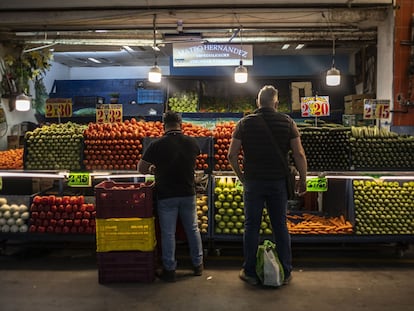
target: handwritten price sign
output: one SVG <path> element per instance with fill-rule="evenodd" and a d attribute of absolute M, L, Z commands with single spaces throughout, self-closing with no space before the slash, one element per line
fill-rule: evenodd
<path fill-rule="evenodd" d="M 315 97 L 302 97 L 301 100 L 301 116 L 304 117 L 314 117 L 329 116 L 330 114 L 329 96 L 317 96 Z"/>
<path fill-rule="evenodd" d="M 101 104 L 103 105 L 98 105 L 96 109 L 96 122 L 99 123 L 111 123 L 122 122 L 123 116 L 122 104 Z"/>
<path fill-rule="evenodd" d="M 47 99 L 45 106 L 45 116 L 46 118 L 67 117 L 71 117 L 72 115 L 72 99 L 58 98 Z"/>
<path fill-rule="evenodd" d="M 364 109 L 363 118 L 366 119 L 370 120 L 375 119 L 388 119 L 390 116 L 390 101 L 388 100 L 366 99 L 364 101 Z"/>

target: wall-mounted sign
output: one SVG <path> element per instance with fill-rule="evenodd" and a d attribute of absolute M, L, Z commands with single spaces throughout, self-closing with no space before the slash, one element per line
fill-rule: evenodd
<path fill-rule="evenodd" d="M 368 120 L 375 119 L 388 119 L 390 116 L 390 100 L 372 99 L 365 99 L 364 102 L 364 109 L 363 118 Z"/>
<path fill-rule="evenodd" d="M 304 117 L 314 117 L 329 116 L 330 114 L 329 96 L 314 96 L 312 97 L 302 97 L 301 100 L 301 116 Z"/>
<path fill-rule="evenodd" d="M 183 43 L 173 43 L 173 67 L 192 67 L 215 66 L 238 66 L 241 60 L 243 60 L 243 65 L 248 66 L 253 65 L 253 49 L 252 45 L 228 44 L 214 44 L 195 42 L 187 42 Z"/>

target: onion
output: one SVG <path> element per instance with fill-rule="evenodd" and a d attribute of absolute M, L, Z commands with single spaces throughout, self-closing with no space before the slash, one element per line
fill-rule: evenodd
<path fill-rule="evenodd" d="M 19 231 L 19 227 L 15 224 L 10 227 L 10 232 L 11 232 L 15 233 Z"/>
<path fill-rule="evenodd" d="M 11 226 L 15 224 L 15 219 L 14 218 L 11 218 L 7 219 L 7 223 L 10 227 Z"/>
<path fill-rule="evenodd" d="M 25 224 L 23 224 L 23 225 L 19 227 L 19 231 L 22 232 L 27 232 L 28 230 L 28 226 Z"/>
<path fill-rule="evenodd" d="M 8 210 L 3 213 L 3 218 L 8 219 L 12 216 L 10 211 Z"/>
<path fill-rule="evenodd" d="M 5 232 L 6 233 L 10 231 L 10 226 L 6 224 L 2 226 L 2 232 Z"/>
<path fill-rule="evenodd" d="M 10 212 L 13 213 L 16 211 L 19 211 L 19 206 L 16 204 L 11 204 L 10 207 Z"/>
<path fill-rule="evenodd" d="M 17 220 L 16 218 L 15 224 L 19 226 L 21 226 L 25 224 L 25 222 L 22 218 L 18 218 Z"/>
<path fill-rule="evenodd" d="M 25 220 L 29 219 L 29 212 L 23 212 L 20 217 L 21 217 L 21 219 Z"/>
<path fill-rule="evenodd" d="M 12 217 L 16 219 L 20 218 L 20 212 L 19 211 L 15 211 L 12 216 L 14 216 Z"/>
<path fill-rule="evenodd" d="M 8 204 L 4 204 L 0 206 L 0 211 L 4 212 L 10 210 L 10 206 Z"/>
<path fill-rule="evenodd" d="M 0 200 L 0 206 L 4 204 L 7 204 L 7 199 L 3 197 L 1 197 Z"/>
<path fill-rule="evenodd" d="M 19 210 L 21 214 L 22 213 L 28 211 L 28 207 L 24 204 L 22 204 L 19 206 Z"/>
<path fill-rule="evenodd" d="M 7 224 L 6 223 L 6 219 L 4 218 L 0 218 L 0 226 Z"/>

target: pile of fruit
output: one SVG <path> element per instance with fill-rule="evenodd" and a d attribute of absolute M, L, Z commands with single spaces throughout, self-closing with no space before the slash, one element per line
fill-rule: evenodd
<path fill-rule="evenodd" d="M 242 234 L 244 230 L 244 214 L 243 189 L 240 183 L 233 177 L 219 177 L 215 179 L 214 196 L 214 207 L 215 205 L 214 213 L 215 227 L 214 229 L 216 234 Z"/>
<path fill-rule="evenodd" d="M 10 232 L 14 233 L 19 232 L 28 232 L 28 227 L 27 222 L 29 218 L 28 208 L 25 204 L 21 204 L 9 203 L 6 198 L 2 197 L 0 200 L 0 230 L 5 233 Z"/>
<path fill-rule="evenodd" d="M 399 135 L 383 128 L 379 129 L 376 127 L 352 127 L 352 136 L 350 139 L 350 143 L 352 155 L 352 167 L 357 170 L 360 169 L 381 169 L 385 168 L 390 169 L 414 169 L 414 136 Z"/>
<path fill-rule="evenodd" d="M 178 112 L 197 112 L 198 108 L 198 96 L 196 92 L 190 92 L 192 91 L 188 92 L 178 92 L 173 94 L 173 96 L 168 99 L 168 103 L 169 109 Z"/>
<path fill-rule="evenodd" d="M 23 148 L 19 148 L 17 149 L 12 149 L 4 151 L 0 151 L 0 169 L 23 169 L 23 153 L 24 149 Z"/>
<path fill-rule="evenodd" d="M 30 208 L 29 232 L 36 233 L 76 234 L 95 234 L 95 224 L 96 212 L 94 204 L 85 202 L 84 196 L 58 196 L 52 195 L 42 196 L 36 195 L 33 199 Z"/>
<path fill-rule="evenodd" d="M 207 234 L 208 232 L 208 209 L 209 211 L 208 202 L 208 196 L 204 194 L 197 194 L 196 201 L 198 224 L 199 229 L 202 234 Z"/>
<path fill-rule="evenodd" d="M 306 127 L 300 128 L 301 140 L 307 157 L 308 169 L 312 171 L 335 170 L 349 170 L 350 165 L 349 162 L 349 155 L 350 151 L 349 137 L 350 129 L 343 127 L 329 127 L 325 126 L 323 127 Z"/>
<path fill-rule="evenodd" d="M 66 123 L 45 125 L 32 131 L 25 132 L 25 168 L 29 170 L 33 169 L 48 170 L 64 169 L 77 170 L 81 170 L 81 157 L 83 145 L 83 132 L 86 126 L 71 122 Z"/>
<path fill-rule="evenodd" d="M 118 170 L 136 170 L 138 161 L 142 157 L 141 152 L 143 147 L 142 140 L 145 137 L 158 137 L 161 133 L 162 129 L 161 122 L 158 124 L 147 122 L 137 122 L 135 118 L 118 123 L 90 123 L 84 133 L 85 140 L 84 143 L 84 157 L 83 164 L 87 170 L 101 169 Z"/>
<path fill-rule="evenodd" d="M 398 183 L 398 181 L 366 180 L 353 180 L 353 198 L 355 214 L 355 225 L 356 233 L 365 235 L 370 234 L 414 234 L 414 181 Z"/>
<path fill-rule="evenodd" d="M 214 161 L 215 159 L 214 168 L 215 171 L 231 171 L 232 169 L 227 158 L 227 156 L 232 136 L 236 123 L 233 121 L 218 123 L 215 128 L 213 132 L 214 140 Z M 240 154 L 239 157 L 240 164 L 242 160 L 242 154 Z"/>

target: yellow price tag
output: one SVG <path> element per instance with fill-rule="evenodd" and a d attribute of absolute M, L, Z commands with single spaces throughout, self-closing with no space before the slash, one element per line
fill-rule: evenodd
<path fill-rule="evenodd" d="M 101 104 L 96 107 L 96 122 L 99 123 L 111 123 L 122 122 L 123 116 L 122 104 Z"/>
<path fill-rule="evenodd" d="M 56 98 L 52 99 L 48 99 L 46 102 L 45 107 L 45 116 L 46 118 L 67 117 L 71 117 L 72 115 L 72 100 L 70 99 Z"/>

